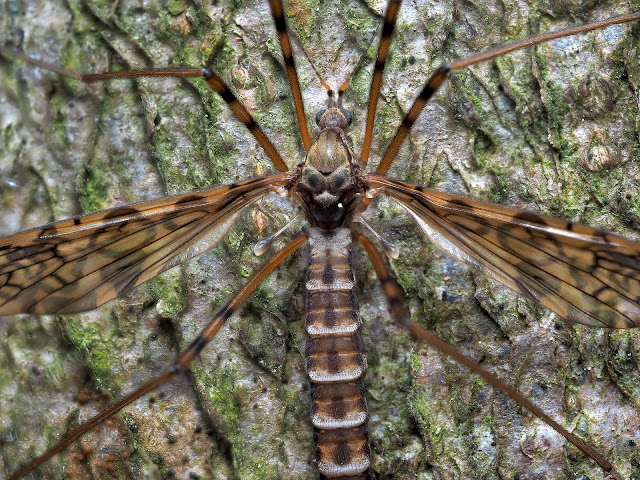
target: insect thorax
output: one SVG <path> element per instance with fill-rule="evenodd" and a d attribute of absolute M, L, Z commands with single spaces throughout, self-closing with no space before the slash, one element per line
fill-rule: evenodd
<path fill-rule="evenodd" d="M 359 202 L 363 189 L 358 178 L 359 166 L 354 157 L 353 152 L 349 149 L 343 129 L 338 126 L 326 126 L 320 133 L 315 143 L 311 146 L 301 167 L 299 180 L 296 185 L 296 190 L 303 200 L 309 214 L 311 223 L 315 226 L 326 228 L 333 228 L 346 225 L 353 210 Z"/>

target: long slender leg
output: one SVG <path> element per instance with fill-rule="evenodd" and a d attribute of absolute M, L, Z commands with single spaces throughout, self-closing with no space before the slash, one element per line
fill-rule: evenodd
<path fill-rule="evenodd" d="M 387 172 L 401 145 L 421 112 L 429 100 L 445 81 L 449 73 L 520 49 L 536 45 L 556 39 L 600 29 L 612 25 L 626 23 L 640 19 L 640 12 L 611 18 L 603 21 L 542 34 L 535 36 L 474 55 L 439 67 L 426 83 L 403 120 L 401 125 L 383 157 L 381 162 L 376 171 L 377 175 L 383 175 Z M 365 145 L 368 138 L 365 137 Z M 371 114 L 371 103 L 369 111 Z"/>
<path fill-rule="evenodd" d="M 391 0 L 386 11 L 375 65 L 371 84 L 365 131 L 365 136 L 363 144 L 362 152 L 360 157 L 363 164 L 367 163 L 372 141 L 374 121 L 377 103 L 379 97 L 383 73 L 388 55 L 389 48 L 402 0 Z"/>
<path fill-rule="evenodd" d="M 47 62 L 31 58 L 15 50 L 0 46 L 0 53 L 19 58 L 28 63 L 83 82 L 88 83 L 112 79 L 137 78 L 148 77 L 203 78 L 209 85 L 227 104 L 238 118 L 247 128 L 265 151 L 279 171 L 288 171 L 288 167 L 278 152 L 248 111 L 219 76 L 209 69 L 189 68 L 167 68 L 132 70 L 128 71 L 84 74 L 69 71 Z"/>
<path fill-rule="evenodd" d="M 156 389 L 167 382 L 176 375 L 185 371 L 212 339 L 226 321 L 242 304 L 248 297 L 273 270 L 287 257 L 307 241 L 306 235 L 301 235 L 275 255 L 249 280 L 245 286 L 228 301 L 205 327 L 185 351 L 181 353 L 175 363 L 162 374 L 151 380 L 76 429 L 62 441 L 14 473 L 8 480 L 17 480 L 23 477 L 63 450 L 72 443 L 86 433 L 105 421 L 123 408 L 144 395 Z"/>
<path fill-rule="evenodd" d="M 305 115 L 303 102 L 291 45 L 284 13 L 284 9 L 282 0 L 270 0 L 270 5 L 273 18 L 276 27 L 287 74 L 292 92 L 302 140 L 306 151 L 311 147 L 311 140 L 308 129 Z"/>
<path fill-rule="evenodd" d="M 577 437 L 569 432 L 524 396 L 483 368 L 473 359 L 459 352 L 436 335 L 420 326 L 411 322 L 410 315 L 403 304 L 404 293 L 391 274 L 389 267 L 370 241 L 360 233 L 358 239 L 365 249 L 373 265 L 389 303 L 391 313 L 397 326 L 407 329 L 414 337 L 444 353 L 469 369 L 495 388 L 499 390 L 533 413 L 579 449 L 591 458 L 607 473 L 617 480 L 622 480 L 621 476 L 607 459 Z"/>

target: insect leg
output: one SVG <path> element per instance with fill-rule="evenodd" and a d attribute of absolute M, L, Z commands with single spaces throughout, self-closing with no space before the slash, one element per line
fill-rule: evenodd
<path fill-rule="evenodd" d="M 193 68 L 166 68 L 131 70 L 126 71 L 93 73 L 83 74 L 69 71 L 53 64 L 29 57 L 16 50 L 0 46 L 0 53 L 19 58 L 28 63 L 83 82 L 88 83 L 113 79 L 153 77 L 195 78 L 202 77 L 209 85 L 227 104 L 237 117 L 247 128 L 264 150 L 267 155 L 272 161 L 278 170 L 283 171 L 289 170 L 283 159 L 246 108 L 219 76 L 209 69 Z"/>
<path fill-rule="evenodd" d="M 448 65 L 442 65 L 428 80 L 406 115 L 376 171 L 377 175 L 384 175 L 388 170 L 400 147 L 420 113 L 429 100 L 442 84 L 450 72 L 467 67 L 474 64 L 492 59 L 520 49 L 536 45 L 556 39 L 604 28 L 611 25 L 626 23 L 640 19 L 640 12 L 616 17 L 599 22 L 568 28 L 531 37 L 453 62 Z M 372 113 L 370 103 L 369 114 L 373 116 L 375 109 Z M 363 159 L 366 158 L 363 151 Z M 365 136 L 365 147 L 367 141 Z M 374 93 L 372 89 L 372 98 Z"/>
<path fill-rule="evenodd" d="M 391 274 L 389 267 L 370 241 L 364 235 L 358 235 L 358 239 L 364 247 L 372 263 L 383 288 L 384 293 L 389 303 L 391 315 L 398 326 L 405 328 L 417 339 L 435 348 L 465 366 L 495 388 L 499 390 L 533 413 L 579 449 L 591 458 L 607 473 L 617 480 L 622 480 L 622 476 L 618 473 L 609 461 L 591 447 L 560 425 L 524 396 L 483 368 L 473 359 L 463 354 L 431 332 L 418 325 L 411 322 L 409 313 L 404 306 L 402 300 L 405 295 L 400 286 Z"/>
<path fill-rule="evenodd" d="M 167 370 L 109 407 L 73 431 L 62 441 L 11 475 L 8 480 L 17 480 L 23 477 L 63 450 L 86 433 L 105 421 L 129 404 L 166 383 L 176 375 L 184 372 L 211 340 L 230 316 L 237 310 L 248 297 L 273 270 L 288 256 L 307 241 L 306 235 L 301 235 L 275 255 L 251 278 L 247 284 L 226 303 L 206 326 L 185 351 L 180 354 L 176 362 Z"/>
<path fill-rule="evenodd" d="M 377 102 L 379 97 L 383 73 L 388 55 L 390 45 L 398 14 L 401 4 L 401 0 L 393 0 L 388 5 L 383 23 L 382 34 L 379 46 L 371 84 L 367 115 L 365 135 L 362 152 L 360 157 L 363 164 L 367 163 L 373 136 L 373 128 Z"/>
<path fill-rule="evenodd" d="M 300 87 L 298 79 L 287 26 L 284 14 L 284 9 L 282 0 L 270 0 L 270 4 L 272 15 L 277 31 L 285 66 L 293 96 L 300 130 L 305 150 L 308 151 L 311 146 L 311 139 L 308 131 Z"/>

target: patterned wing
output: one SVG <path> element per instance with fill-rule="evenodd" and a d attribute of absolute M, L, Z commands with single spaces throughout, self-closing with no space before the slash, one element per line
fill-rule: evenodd
<path fill-rule="evenodd" d="M 288 174 L 279 174 L 206 190 L 149 202 L 116 208 L 64 220 L 0 239 L 0 314 L 29 313 L 45 314 L 60 313 L 74 313 L 90 310 L 128 291 L 173 266 L 206 250 L 221 238 L 241 211 L 277 187 L 287 185 L 290 181 Z"/>
<path fill-rule="evenodd" d="M 610 233 L 559 219 L 518 210 L 482 201 L 469 199 L 368 174 L 364 179 L 369 188 L 382 188 L 383 192 L 406 208 L 431 241 L 448 253 L 465 262 L 508 287 L 536 301 L 566 319 L 591 326 L 618 328 L 640 327 L 640 244 Z"/>

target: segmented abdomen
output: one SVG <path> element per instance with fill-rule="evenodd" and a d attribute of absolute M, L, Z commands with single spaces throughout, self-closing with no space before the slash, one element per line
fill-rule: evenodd
<path fill-rule="evenodd" d="M 319 471 L 324 477 L 354 480 L 369 478 L 370 454 L 368 438 L 368 412 L 364 394 L 363 377 L 367 368 L 360 334 L 361 324 L 354 292 L 355 284 L 350 252 L 351 237 L 349 229 L 340 228 L 332 229 L 311 228 L 309 237 L 310 259 L 306 282 L 307 296 L 307 314 L 306 319 L 307 341 L 306 345 L 307 371 L 311 384 L 312 408 L 311 420 L 314 426 L 314 437 L 317 447 L 316 451 Z"/>

